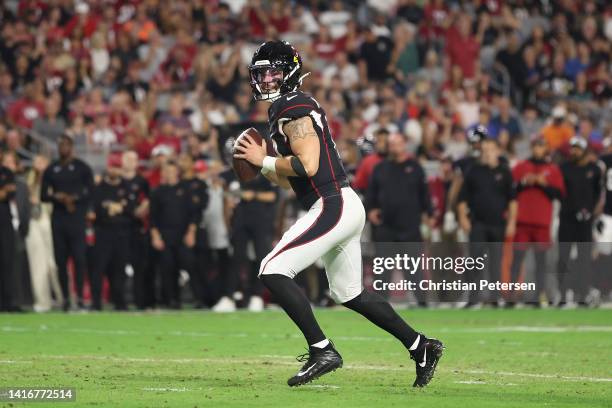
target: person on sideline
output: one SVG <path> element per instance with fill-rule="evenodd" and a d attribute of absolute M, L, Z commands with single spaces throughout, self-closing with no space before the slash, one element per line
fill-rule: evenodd
<path fill-rule="evenodd" d="M 57 304 L 63 304 L 63 296 L 59 282 L 55 261 L 51 228 L 51 217 L 52 205 L 48 203 L 42 203 L 40 197 L 42 180 L 42 176 L 49 163 L 49 159 L 41 154 L 34 158 L 32 167 L 27 176 L 26 181 L 29 188 L 32 211 L 29 228 L 29 232 L 26 238 L 26 248 L 28 256 L 34 304 L 33 308 L 35 312 L 45 312 L 51 310 L 54 296 Z"/>

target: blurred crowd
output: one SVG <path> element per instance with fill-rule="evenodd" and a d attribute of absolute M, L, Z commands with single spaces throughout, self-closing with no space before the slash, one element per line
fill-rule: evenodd
<path fill-rule="evenodd" d="M 266 39 L 285 39 L 299 50 L 307 73 L 302 89 L 313 95 L 325 110 L 337 146 L 355 187 L 364 195 L 374 236 L 383 218 L 369 183 L 376 166 L 394 149 L 406 149 L 423 171 L 431 203 L 421 203 L 426 220 L 414 220 L 412 240 L 434 239 L 453 229 L 470 233 L 470 192 L 460 186 L 468 171 L 461 160 L 480 158 L 484 138 L 496 142 L 492 154 L 510 168 L 533 157 L 535 145 L 545 144 L 547 158 L 558 164 L 575 161 L 599 168 L 599 196 L 612 189 L 612 175 L 598 159 L 612 152 L 612 7 L 604 0 L 330 0 L 170 0 L 6 0 L 0 4 L 0 144 L 7 181 L 16 174 L 17 188 L 0 189 L 4 226 L 0 258 L 5 263 L 11 250 L 21 254 L 3 266 L 0 288 L 3 309 L 19 309 L 19 301 L 7 300 L 22 279 L 33 288 L 35 310 L 48 310 L 54 301 L 68 309 L 68 270 L 75 275 L 76 304 L 91 296 L 96 309 L 105 290 L 101 276 L 107 274 L 114 306 L 122 310 L 132 300 L 141 309 L 158 304 L 180 308 L 179 283 L 192 286 L 195 304 L 229 311 L 242 304 L 256 311 L 263 306 L 261 286 L 247 269 L 256 264 L 299 211 L 289 196 L 264 183 L 240 186 L 232 176 L 229 159 L 233 137 L 248 126 L 266 128 L 268 105 L 252 99 L 247 67 L 255 48 Z M 52 195 L 63 189 L 56 184 L 45 200 L 44 173 L 62 174 L 77 157 L 91 175 L 67 182 L 78 190 L 58 198 Z M 83 225 L 75 231 L 58 228 L 58 205 L 72 218 L 83 202 Z M 326 298 L 317 273 L 304 275 L 304 283 L 314 301 Z M 117 194 L 129 180 L 138 185 L 132 197 L 95 201 L 106 182 L 105 194 Z M 186 219 L 166 220 L 162 209 L 184 204 Z M 589 231 L 604 208 L 603 198 L 588 209 Z M 108 241 L 125 234 L 125 245 L 102 249 L 98 239 L 105 234 Z M 96 268 L 102 255 L 125 262 Z M 124 270 L 134 279 L 112 278 L 114 269 Z M 92 294 L 83 293 L 83 279 L 91 271 L 88 278 Z M 125 216 L 124 222 L 104 221 L 110 215 Z M 507 200 L 520 203 L 520 187 Z M 122 293 L 126 284 L 133 285 L 128 301 Z M 180 238 L 167 232 L 180 224 Z M 47 167 L 60 153 L 64 145 L 65 157 Z M 151 218 L 155 199 L 158 225 Z M 517 186 L 526 180 L 513 172 Z M 1 173 L 0 186 L 9 185 Z M 23 278 L 29 268 L 32 279 Z"/>

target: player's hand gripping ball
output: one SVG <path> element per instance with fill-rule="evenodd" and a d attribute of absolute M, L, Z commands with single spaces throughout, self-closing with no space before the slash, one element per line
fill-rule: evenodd
<path fill-rule="evenodd" d="M 267 155 L 276 157 L 272 143 L 267 143 L 256 129 L 251 127 L 245 130 L 237 137 L 233 150 L 233 168 L 238 178 L 242 182 L 247 182 L 256 178 L 261 169 L 263 158 Z"/>

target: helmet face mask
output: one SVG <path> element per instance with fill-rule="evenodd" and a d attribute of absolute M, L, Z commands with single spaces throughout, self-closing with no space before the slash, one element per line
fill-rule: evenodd
<path fill-rule="evenodd" d="M 280 90 L 285 77 L 283 69 L 279 67 L 275 67 L 272 65 L 262 65 L 260 66 L 255 66 L 250 68 L 250 77 L 251 83 L 257 90 L 261 97 L 255 99 L 264 100 L 272 100 L 280 96 Z"/>
<path fill-rule="evenodd" d="M 283 95 L 297 89 L 301 83 L 300 72 L 301 74 L 301 59 L 295 48 L 285 41 L 268 41 L 260 46 L 255 53 L 249 66 L 250 80 L 255 100 L 261 100 L 274 101 Z"/>

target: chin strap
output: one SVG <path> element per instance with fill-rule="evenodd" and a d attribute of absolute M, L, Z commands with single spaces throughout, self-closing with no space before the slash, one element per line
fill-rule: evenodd
<path fill-rule="evenodd" d="M 303 79 L 310 75 L 311 73 L 312 72 L 308 72 L 304 74 L 298 79 L 299 86 L 300 85 L 301 87 Z"/>

